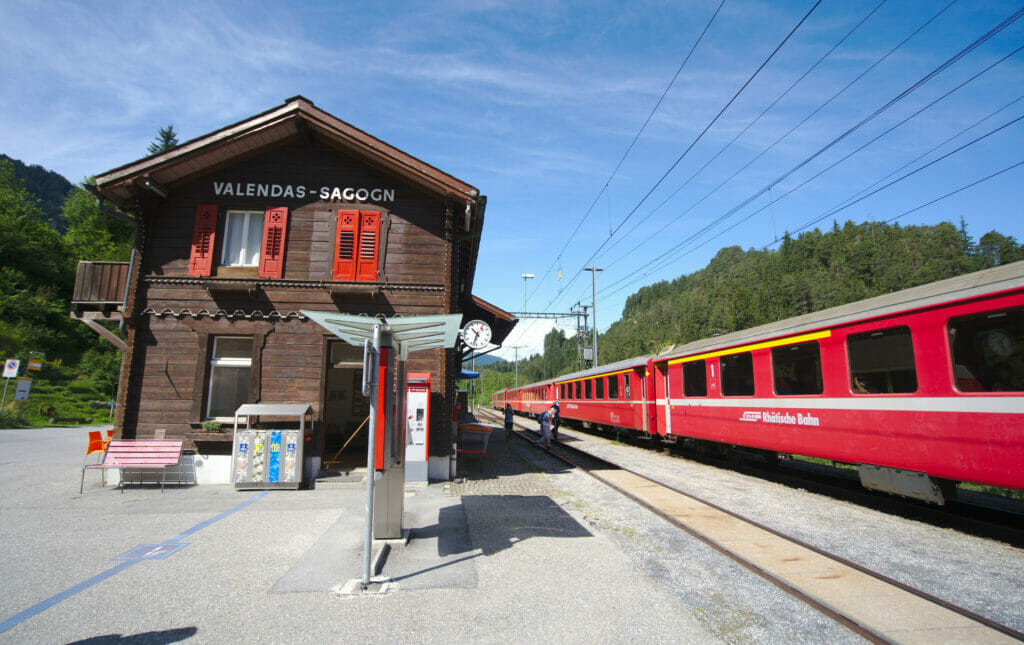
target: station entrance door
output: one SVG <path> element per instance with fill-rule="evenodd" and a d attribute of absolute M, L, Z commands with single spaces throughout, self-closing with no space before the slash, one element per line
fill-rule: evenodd
<path fill-rule="evenodd" d="M 369 414 L 369 400 L 362 393 L 363 348 L 338 340 L 330 340 L 328 344 L 327 368 L 324 389 L 323 415 L 324 425 L 322 460 L 321 468 L 324 474 L 343 474 L 357 468 L 365 469 L 367 449 L 367 422 Z"/>

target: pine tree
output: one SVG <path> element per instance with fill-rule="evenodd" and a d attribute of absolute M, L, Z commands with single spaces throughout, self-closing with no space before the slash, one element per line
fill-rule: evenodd
<path fill-rule="evenodd" d="M 172 123 L 165 128 L 161 128 L 158 133 L 158 137 L 148 146 L 148 150 L 149 154 L 156 154 L 168 151 L 178 146 L 179 143 Z"/>

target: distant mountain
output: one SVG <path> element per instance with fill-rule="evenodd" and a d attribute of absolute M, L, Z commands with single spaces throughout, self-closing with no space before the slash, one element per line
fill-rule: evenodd
<path fill-rule="evenodd" d="M 27 190 L 39 198 L 44 215 L 44 222 L 62 234 L 66 231 L 67 223 L 62 213 L 63 203 L 74 186 L 68 180 L 58 173 L 48 170 L 38 165 L 26 165 L 21 161 L 0 153 L 0 161 L 5 160 L 10 161 L 14 167 L 15 176 L 23 182 Z"/>
<path fill-rule="evenodd" d="M 488 355 L 478 356 L 475 360 L 476 367 L 478 368 L 494 364 L 494 363 L 503 362 L 502 358 L 489 354 Z M 464 362 L 464 366 L 472 365 L 473 361 L 472 359 Z"/>

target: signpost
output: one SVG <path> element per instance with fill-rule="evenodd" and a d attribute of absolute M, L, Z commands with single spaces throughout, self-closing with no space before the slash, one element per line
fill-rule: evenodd
<path fill-rule="evenodd" d="M 2 400 L 0 400 L 0 412 L 2 412 L 5 405 L 8 386 L 11 378 L 16 378 L 18 374 L 20 363 L 20 361 L 16 359 L 7 359 L 4 364 L 3 377 L 5 380 L 5 385 Z"/>
<path fill-rule="evenodd" d="M 19 377 L 16 385 L 16 389 L 14 399 L 16 401 L 28 401 L 30 390 L 33 382 L 31 378 Z"/>

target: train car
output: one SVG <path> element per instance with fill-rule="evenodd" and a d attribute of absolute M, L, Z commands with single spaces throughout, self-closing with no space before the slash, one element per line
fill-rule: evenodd
<path fill-rule="evenodd" d="M 576 382 L 596 384 L 621 369 L 630 370 L 646 385 L 639 405 L 650 413 L 620 424 L 601 412 L 605 402 L 584 396 L 576 409 L 562 405 L 563 417 L 643 431 L 673 440 L 684 439 L 720 446 L 738 446 L 774 453 L 807 455 L 857 465 L 864 486 L 943 504 L 960 480 L 1024 490 L 1024 261 L 677 347 L 671 351 L 553 380 L 560 390 L 575 394 Z"/>
<path fill-rule="evenodd" d="M 599 427 L 616 427 L 638 432 L 656 433 L 654 397 L 649 395 L 654 392 L 650 366 L 652 357 L 639 357 L 553 379 L 554 398 L 560 405 L 559 413 L 562 419 L 572 420 Z"/>

